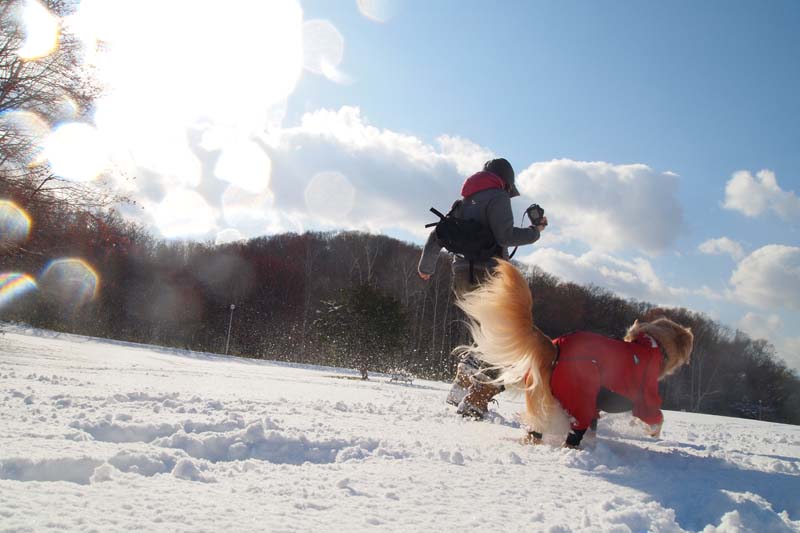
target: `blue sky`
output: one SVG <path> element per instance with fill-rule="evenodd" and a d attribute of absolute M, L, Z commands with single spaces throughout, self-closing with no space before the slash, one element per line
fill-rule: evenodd
<path fill-rule="evenodd" d="M 165 238 L 187 238 L 220 242 L 288 231 L 353 229 L 382 233 L 422 244 L 431 205 L 444 210 L 456 199 L 462 181 L 491 157 L 504 156 L 514 164 L 522 196 L 512 202 L 518 217 L 530 202 L 545 207 L 551 224 L 538 243 L 521 249 L 516 258 L 570 281 L 597 284 L 626 297 L 697 310 L 758 338 L 768 338 L 792 367 L 800 370 L 800 45 L 800 3 L 791 0 L 703 2 L 551 1 L 292 0 L 204 2 L 81 1 L 75 14 L 59 22 L 34 0 L 20 0 L 27 58 L 46 57 L 59 29 L 76 34 L 84 44 L 84 59 L 106 89 L 86 114 L 65 101 L 64 114 L 48 125 L 26 108 L 12 116 L 41 137 L 41 155 L 62 178 L 88 182 L 99 176 L 137 204 L 122 207 L 123 213 Z"/>
<path fill-rule="evenodd" d="M 398 2 L 399 12 L 388 24 L 376 25 L 345 3 L 304 1 L 305 17 L 330 19 L 345 36 L 346 50 L 343 66 L 358 82 L 334 88 L 313 77 L 304 77 L 292 99 L 297 109 L 356 104 L 378 125 L 432 139 L 444 132 L 456 132 L 484 146 L 500 145 L 514 162 L 564 157 L 586 160 L 647 161 L 653 166 L 713 174 L 770 163 L 779 175 L 797 168 L 800 156 L 791 144 L 800 132 L 798 94 L 800 50 L 796 29 L 800 23 L 800 6 L 793 2 L 511 2 Z"/>

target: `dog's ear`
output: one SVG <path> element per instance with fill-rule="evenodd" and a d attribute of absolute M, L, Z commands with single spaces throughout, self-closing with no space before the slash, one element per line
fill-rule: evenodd
<path fill-rule="evenodd" d="M 633 340 L 634 337 L 633 332 L 636 331 L 639 326 L 639 322 L 636 318 L 634 322 L 626 331 L 625 335 L 624 340 L 629 342 Z"/>

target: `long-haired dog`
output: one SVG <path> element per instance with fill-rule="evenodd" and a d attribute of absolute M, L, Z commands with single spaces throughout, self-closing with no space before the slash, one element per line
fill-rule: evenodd
<path fill-rule="evenodd" d="M 498 381 L 507 387 L 524 389 L 527 410 L 522 415 L 522 422 L 530 428 L 528 439 L 534 443 L 541 442 L 543 434 L 567 435 L 566 446 L 577 447 L 584 433 L 601 410 L 612 412 L 632 410 L 634 415 L 649 425 L 651 435 L 658 436 L 663 420 L 657 382 L 689 362 L 693 341 L 692 331 L 664 317 L 650 322 L 635 322 L 628 331 L 623 342 L 593 333 L 577 332 L 552 340 L 534 325 L 532 311 L 532 295 L 527 282 L 521 273 L 509 262 L 499 261 L 490 279 L 475 290 L 465 295 L 458 303 L 469 318 L 474 345 L 461 348 L 502 370 Z"/>

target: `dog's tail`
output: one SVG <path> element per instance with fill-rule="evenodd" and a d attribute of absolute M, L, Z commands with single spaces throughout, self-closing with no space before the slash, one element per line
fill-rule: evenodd
<path fill-rule="evenodd" d="M 557 351 L 550 338 L 534 325 L 532 314 L 532 295 L 527 282 L 522 273 L 509 262 L 498 260 L 498 265 L 490 279 L 475 290 L 464 295 L 457 303 L 469 318 L 469 325 L 474 341 L 474 346 L 460 347 L 461 351 L 472 352 L 480 359 L 501 370 L 498 380 L 507 387 L 524 388 L 527 408 L 523 421 L 536 432 L 563 434 L 569 430 L 569 419 L 550 391 L 550 378 Z"/>

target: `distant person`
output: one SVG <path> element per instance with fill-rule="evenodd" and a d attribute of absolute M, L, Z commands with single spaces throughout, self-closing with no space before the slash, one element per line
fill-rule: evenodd
<path fill-rule="evenodd" d="M 473 230 L 477 228 L 470 238 L 481 241 L 475 244 L 481 251 L 469 258 L 464 254 L 455 253 L 452 265 L 453 290 L 457 298 L 472 290 L 489 276 L 495 265 L 495 258 L 509 259 L 508 248 L 534 243 L 547 225 L 547 220 L 539 206 L 531 206 L 526 212 L 532 224 L 527 228 L 515 227 L 510 199 L 520 195 L 515 185 L 515 173 L 510 163 L 504 157 L 487 161 L 482 170 L 466 178 L 461 190 L 461 198 L 454 203 L 449 214 L 460 220 L 473 220 L 480 224 L 473 224 Z M 499 372 L 487 369 L 488 365 L 470 355 L 465 355 L 459 362 L 455 379 L 446 401 L 450 404 L 457 406 L 457 412 L 463 416 L 481 419 L 486 415 L 489 401 L 504 389 L 488 382 L 497 377 Z M 439 253 L 443 247 L 452 252 L 453 248 L 435 227 L 431 233 L 423 250 L 418 267 L 419 276 L 427 282 L 434 274 Z"/>

